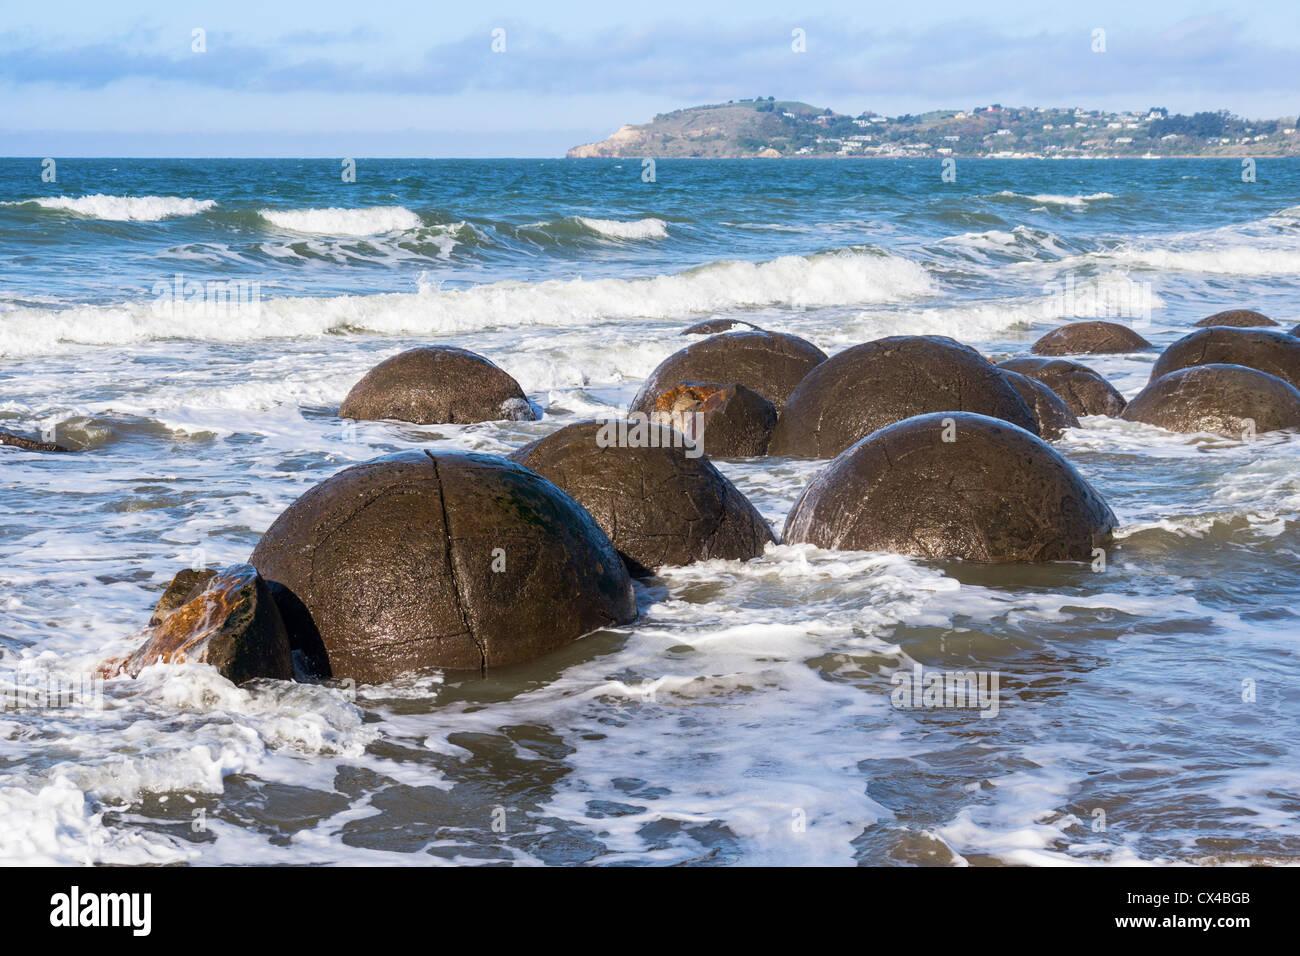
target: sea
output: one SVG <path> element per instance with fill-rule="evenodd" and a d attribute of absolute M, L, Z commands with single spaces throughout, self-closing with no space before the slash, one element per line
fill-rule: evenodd
<path fill-rule="evenodd" d="M 1157 347 L 1144 353 L 1082 358 L 1130 398 L 1144 386 L 1158 351 L 1222 308 L 1256 308 L 1289 328 L 1300 320 L 1300 160 L 932 160 L 188 160 L 0 159 L 0 427 L 74 448 L 64 456 L 0 446 L 0 862 L 36 864 L 1135 865 L 1296 863 L 1300 848 L 1300 439 L 1286 432 L 1238 438 L 1177 434 L 1105 417 L 1086 417 L 1055 446 L 1109 502 L 1121 523 L 1113 546 L 1096 562 L 997 567 L 775 544 L 760 558 L 669 567 L 635 586 L 641 617 L 529 664 L 478 677 L 432 671 L 373 686 L 265 682 L 236 687 L 204 665 L 152 666 L 137 679 L 91 680 L 96 662 L 136 646 L 162 588 L 179 569 L 245 562 L 264 529 L 301 493 L 347 466 L 397 451 L 425 448 L 504 454 L 570 422 L 619 416 L 652 368 L 693 339 L 679 333 L 699 320 L 727 316 L 807 338 L 829 354 L 885 335 L 949 335 L 997 360 L 1024 354 L 1045 331 L 1081 318 L 1129 323 Z M 544 414 L 540 421 L 429 426 L 339 420 L 338 403 L 368 368 L 404 349 L 433 343 L 473 349 L 507 370 Z M 763 458 L 714 462 L 779 532 L 791 506 L 825 461 Z M 978 679 L 975 698 L 920 692 L 954 677 Z"/>

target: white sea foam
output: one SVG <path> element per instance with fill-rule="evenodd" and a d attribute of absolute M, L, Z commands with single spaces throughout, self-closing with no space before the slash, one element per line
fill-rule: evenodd
<path fill-rule="evenodd" d="M 1082 207 L 1091 202 L 1115 198 L 1113 194 L 1106 192 L 1101 192 L 1085 195 L 1035 194 L 1021 194 L 1007 190 L 994 194 L 999 197 L 1019 199 L 1045 205 L 1054 205 L 1076 207 Z"/>
<path fill-rule="evenodd" d="M 576 221 L 591 230 L 607 237 L 621 239 L 631 239 L 664 238 L 668 236 L 668 230 L 665 221 L 655 218 L 648 218 L 632 221 L 623 221 L 600 219 L 577 216 Z"/>
<path fill-rule="evenodd" d="M 341 208 L 337 207 L 281 210 L 275 209 L 260 209 L 259 215 L 274 226 L 297 233 L 330 236 L 368 236 L 407 231 L 421 226 L 421 218 L 414 212 L 402 206 L 377 206 L 356 208 Z"/>
<path fill-rule="evenodd" d="M 577 327 L 595 322 L 639 319 L 662 320 L 701 313 L 774 306 L 809 307 L 893 302 L 929 295 L 936 287 L 922 266 L 904 258 L 865 251 L 841 251 L 804 257 L 788 256 L 762 263 L 735 261 L 717 262 L 681 273 L 641 279 L 550 280 L 537 283 L 503 282 L 456 290 L 423 285 L 418 292 L 320 298 L 262 298 L 255 308 L 227 308 L 210 315 L 198 310 L 177 319 L 150 300 L 119 306 L 85 306 L 63 310 L 16 308 L 0 324 L 0 356 L 40 354 L 70 344 L 128 344 L 175 337 L 217 341 L 243 341 L 355 331 L 395 334 L 447 334 L 505 327 Z"/>
<path fill-rule="evenodd" d="M 153 196 L 134 197 L 98 194 L 79 197 L 65 196 L 33 199 L 4 205 L 19 205 L 34 204 L 47 209 L 69 212 L 89 218 L 114 221 L 159 221 L 167 218 L 192 216 L 208 211 L 217 205 L 215 201 L 181 197 Z"/>

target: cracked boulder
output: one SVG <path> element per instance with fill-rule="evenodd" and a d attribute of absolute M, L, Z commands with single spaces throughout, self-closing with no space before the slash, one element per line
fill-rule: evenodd
<path fill-rule="evenodd" d="M 633 621 L 637 609 L 627 571 L 604 532 L 575 501 L 546 479 L 503 458 L 471 453 L 404 452 L 345 469 L 301 495 L 266 531 L 250 560 L 273 586 L 295 650 L 317 674 L 376 684 L 422 668 L 480 671 L 537 658 L 602 627 Z"/>
<path fill-rule="evenodd" d="M 374 367 L 350 391 L 339 408 L 338 417 L 357 420 L 392 420 L 421 424 L 461 424 L 498 420 L 536 420 L 538 416 L 515 379 L 486 358 L 460 348 L 438 346 L 416 348 L 398 354 Z"/>
<path fill-rule="evenodd" d="M 825 353 L 804 339 L 789 334 L 759 330 L 746 330 L 713 335 L 673 353 L 652 372 L 631 403 L 630 412 L 652 414 L 655 399 L 668 389 L 686 382 L 739 383 L 756 392 L 772 404 L 779 412 L 798 383 L 815 367 L 827 359 Z"/>
<path fill-rule="evenodd" d="M 1057 441 L 1066 428 L 1079 427 L 1078 419 L 1062 399 L 1043 383 L 1016 372 L 1003 369 L 1001 374 L 1025 402 L 1033 414 L 1037 427 L 1037 432 L 1045 441 Z"/>
<path fill-rule="evenodd" d="M 1195 327 L 1236 327 L 1241 328 L 1278 326 L 1277 322 L 1257 311 L 1246 309 L 1234 309 L 1219 312 L 1204 318 L 1195 323 Z"/>
<path fill-rule="evenodd" d="M 1065 458 L 1037 437 L 1002 420 L 976 414 L 943 412 L 908 419 L 877 431 L 833 460 L 809 483 L 789 515 L 782 538 L 787 544 L 804 542 L 826 549 L 892 552 L 934 559 L 960 559 L 985 563 L 1033 563 L 1059 560 L 1092 561 L 1094 549 L 1107 546 L 1117 521 L 1107 504 Z"/>
<path fill-rule="evenodd" d="M 1013 387 L 980 353 L 950 338 L 937 336 L 892 336 L 848 348 L 822 363 L 799 384 L 782 411 L 768 448 L 771 455 L 830 459 L 861 439 L 883 427 L 916 415 L 941 411 L 968 411 L 1003 419 L 1035 433 L 1037 428 L 1033 413 Z"/>
<path fill-rule="evenodd" d="M 717 458 L 757 457 L 765 454 L 771 432 L 777 421 L 777 414 L 773 406 L 759 394 L 741 384 L 685 383 L 667 390 L 656 398 L 651 419 L 682 432 L 707 454 Z"/>
<path fill-rule="evenodd" d="M 1108 321 L 1083 321 L 1069 323 L 1047 333 L 1037 340 L 1031 348 L 1031 352 L 1041 355 L 1097 354 L 1137 352 L 1150 348 L 1152 344 L 1128 326 Z"/>
<path fill-rule="evenodd" d="M 144 667 L 159 663 L 204 663 L 216 667 L 224 677 L 239 685 L 254 678 L 293 679 L 293 670 L 288 636 L 281 615 L 265 581 L 250 564 L 240 564 L 201 577 L 187 577 L 181 586 L 189 585 L 188 593 L 175 607 L 152 620 L 144 642 L 128 659 L 106 662 L 101 671 L 109 677 L 122 672 L 135 678 Z"/>
<path fill-rule="evenodd" d="M 1066 360 L 1027 357 L 1008 360 L 998 364 L 997 369 L 1016 372 L 1043 383 L 1060 397 L 1075 416 L 1103 415 L 1116 418 L 1122 413 L 1126 403 L 1121 393 L 1096 371 L 1084 365 Z"/>
<path fill-rule="evenodd" d="M 634 575 L 644 576 L 665 565 L 683 565 L 706 559 L 751 559 L 762 554 L 766 545 L 774 540 L 771 530 L 753 506 L 682 433 L 639 417 L 635 421 L 591 422 L 570 425 L 518 450 L 512 458 L 556 483 L 582 505 L 608 535 Z"/>
<path fill-rule="evenodd" d="M 1253 368 L 1281 378 L 1300 389 L 1300 338 L 1285 332 L 1267 329 L 1239 328 L 1219 326 L 1199 330 L 1175 341 L 1158 357 L 1149 380 L 1154 381 L 1170 372 L 1191 366 L 1213 364 L 1233 364 Z"/>
<path fill-rule="evenodd" d="M 1259 370 L 1231 364 L 1209 364 L 1193 366 L 1168 373 L 1152 382 L 1128 404 L 1122 417 L 1127 420 L 1147 423 L 1180 433 L 1206 432 L 1231 437 L 1300 427 L 1300 391 L 1284 380 Z"/>

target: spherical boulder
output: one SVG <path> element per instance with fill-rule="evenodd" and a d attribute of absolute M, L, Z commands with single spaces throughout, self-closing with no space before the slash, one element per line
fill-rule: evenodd
<path fill-rule="evenodd" d="M 765 454 L 772 430 L 778 418 L 773 405 L 756 392 L 741 384 L 683 383 L 664 392 L 655 399 L 652 420 L 682 432 L 707 454 L 716 458 L 757 457 Z"/>
<path fill-rule="evenodd" d="M 842 351 L 813 370 L 793 392 L 773 432 L 768 454 L 786 456 L 831 458 L 872 432 L 898 421 L 921 414 L 940 411 L 969 411 L 1001 418 L 1034 432 L 1037 427 L 1031 410 L 998 370 L 977 351 L 944 336 L 895 336 L 861 344 Z"/>
<path fill-rule="evenodd" d="M 1037 432 L 1045 441 L 1054 441 L 1060 438 L 1065 428 L 1079 427 L 1078 419 L 1062 399 L 1043 383 L 1022 374 L 1004 369 L 1001 373 L 1025 402 L 1033 414 L 1037 427 Z"/>
<path fill-rule="evenodd" d="M 779 413 L 789 395 L 808 372 L 826 359 L 826 355 L 814 345 L 797 336 L 760 330 L 716 334 L 687 346 L 668 357 L 650 374 L 631 404 L 630 411 L 645 414 L 652 413 L 655 398 L 670 388 L 685 382 L 717 382 L 742 384 L 769 400 Z"/>
<path fill-rule="evenodd" d="M 1195 327 L 1270 327 L 1280 325 L 1276 321 L 1256 311 L 1247 309 L 1234 309 L 1219 312 L 1204 318 L 1195 323 Z"/>
<path fill-rule="evenodd" d="M 1232 437 L 1300 427 L 1300 390 L 1276 376 L 1245 366 L 1226 364 L 1208 364 L 1187 367 L 1167 374 L 1152 382 L 1128 404 L 1122 417 L 1127 420 L 1147 423 L 1181 433 L 1206 432 Z"/>
<path fill-rule="evenodd" d="M 1189 334 L 1171 344 L 1156 361 L 1150 377 L 1151 382 L 1177 369 L 1206 364 L 1235 364 L 1257 369 L 1282 378 L 1294 386 L 1300 387 L 1300 338 L 1281 331 L 1265 329 L 1219 327 L 1206 328 Z"/>
<path fill-rule="evenodd" d="M 396 355 L 371 369 L 350 391 L 339 408 L 339 417 L 360 420 L 393 420 L 422 424 L 459 424 L 498 420 L 535 420 L 538 416 L 516 381 L 488 359 L 461 348 L 438 346 L 415 348 Z"/>
<path fill-rule="evenodd" d="M 762 555 L 765 545 L 775 540 L 769 527 L 753 506 L 682 433 L 648 420 L 645 416 L 634 416 L 631 421 L 587 422 L 570 425 L 518 450 L 511 458 L 551 480 L 580 503 L 608 535 L 634 575 L 645 576 L 665 565 L 683 565 L 706 559 L 749 559 Z"/>
<path fill-rule="evenodd" d="M 1125 399 L 1103 376 L 1087 366 L 1067 360 L 1025 357 L 1006 361 L 998 364 L 999 369 L 1016 372 L 1045 384 L 1063 400 L 1072 413 L 1077 416 L 1102 415 L 1116 418 L 1125 408 Z"/>
<path fill-rule="evenodd" d="M 249 560 L 268 581 L 287 625 L 292 646 L 320 675 L 378 683 L 417 669 L 433 667 L 478 671 L 535 658 L 602 627 L 634 620 L 636 610 L 630 578 L 605 534 L 576 502 L 544 478 L 503 458 L 470 453 L 404 452 L 345 469 L 303 494 L 267 530 Z"/>
<path fill-rule="evenodd" d="M 1107 545 L 1117 521 L 1107 504 L 1065 458 L 1036 436 L 1002 420 L 970 413 L 942 412 L 907 419 L 873 433 L 833 460 L 809 483 L 789 515 L 782 538 L 787 543 L 809 543 L 826 549 L 886 551 L 936 559 L 955 558 L 986 563 L 1092 561 L 1094 549 Z"/>
<path fill-rule="evenodd" d="M 1128 326 L 1106 321 L 1085 321 L 1071 323 L 1048 332 L 1037 340 L 1031 348 L 1031 352 L 1042 355 L 1097 354 L 1135 352 L 1150 348 L 1152 344 Z"/>
<path fill-rule="evenodd" d="M 697 323 L 681 331 L 680 335 L 708 335 L 744 329 L 759 331 L 764 331 L 760 327 L 748 322 L 736 319 L 716 318 Z"/>

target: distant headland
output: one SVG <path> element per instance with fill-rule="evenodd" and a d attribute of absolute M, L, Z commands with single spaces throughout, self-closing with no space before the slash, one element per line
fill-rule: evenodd
<path fill-rule="evenodd" d="M 1295 117 L 1266 120 L 1243 119 L 1225 111 L 1172 114 L 1160 107 L 1132 113 L 1070 108 L 1005 107 L 1000 104 L 889 117 L 866 110 L 855 117 L 800 102 L 776 100 L 770 97 L 685 108 L 658 115 L 647 124 L 623 126 L 602 142 L 576 146 L 567 152 L 568 158 L 637 157 L 681 158 L 890 157 L 1050 158 L 1262 157 L 1300 156 L 1300 141 Z"/>

